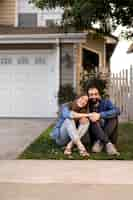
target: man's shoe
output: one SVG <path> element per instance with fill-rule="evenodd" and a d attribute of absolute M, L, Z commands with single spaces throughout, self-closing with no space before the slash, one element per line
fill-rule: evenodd
<path fill-rule="evenodd" d="M 105 145 L 106 151 L 108 154 L 109 155 L 115 155 L 119 156 L 120 154 L 117 150 L 115 146 L 110 142 L 109 142 Z"/>
<path fill-rule="evenodd" d="M 101 140 L 99 140 L 95 142 L 92 148 L 92 152 L 95 153 L 100 153 L 102 151 L 103 147 L 103 144 L 99 141 Z"/>

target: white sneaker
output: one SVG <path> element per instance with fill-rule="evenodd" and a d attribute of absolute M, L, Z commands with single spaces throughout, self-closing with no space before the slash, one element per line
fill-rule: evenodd
<path fill-rule="evenodd" d="M 110 142 L 109 142 L 105 145 L 106 151 L 108 154 L 109 155 L 115 155 L 119 156 L 120 154 L 117 150 L 115 146 Z"/>
<path fill-rule="evenodd" d="M 99 140 L 95 142 L 92 148 L 92 152 L 95 153 L 100 153 L 102 151 L 103 147 L 103 144 L 99 141 L 101 140 Z"/>

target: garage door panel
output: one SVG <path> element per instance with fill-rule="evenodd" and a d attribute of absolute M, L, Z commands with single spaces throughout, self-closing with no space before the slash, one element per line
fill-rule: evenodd
<path fill-rule="evenodd" d="M 15 117 L 56 117 L 57 107 L 57 101 L 55 95 L 57 88 L 57 72 L 55 64 L 53 68 L 53 66 L 56 56 L 55 52 L 49 55 L 45 51 L 46 62 L 39 64 L 34 62 L 37 55 L 43 57 L 43 54 L 38 53 L 34 54 L 28 54 L 21 56 L 19 51 L 19 54 L 16 53 L 12 54 L 8 53 L 8 57 L 12 58 L 13 64 L 8 65 L 4 64 L 4 65 L 0 64 L 0 97 L 1 101 L 0 108 L 1 112 L 0 113 L 0 117 L 4 116 Z M 28 59 L 28 64 L 21 64 L 21 58 L 25 57 L 27 61 Z M 3 57 L 6 57 L 5 53 Z M 2 54 L 0 58 L 1 59 Z"/>
<path fill-rule="evenodd" d="M 0 108 L 0 113 L 4 113 L 4 116 L 8 116 L 9 111 L 12 112 L 12 102 L 10 101 L 11 97 L 12 94 L 10 89 L 6 88 L 7 87 L 3 88 L 1 86 L 0 91 L 0 105 L 1 103 Z"/>
<path fill-rule="evenodd" d="M 14 74 L 14 81 L 22 83 L 26 83 L 24 82 L 29 80 L 29 73 L 24 72 L 26 73 L 22 72 L 17 72 L 15 73 Z"/>
<path fill-rule="evenodd" d="M 48 105 L 49 104 L 44 101 L 39 97 L 30 96 L 24 99 L 23 98 L 23 94 L 21 97 L 21 94 L 18 98 L 17 96 L 17 101 L 18 99 L 20 101 L 19 105 L 18 103 L 14 105 L 14 110 L 16 114 L 17 112 L 17 116 L 22 117 L 22 116 L 25 117 L 31 117 L 31 115 L 35 117 L 39 117 L 43 116 L 44 118 L 44 113 L 45 113 L 48 106 Z M 28 105 L 28 108 L 27 110 L 27 106 L 24 105 Z M 41 111 L 40 109 L 41 106 Z"/>

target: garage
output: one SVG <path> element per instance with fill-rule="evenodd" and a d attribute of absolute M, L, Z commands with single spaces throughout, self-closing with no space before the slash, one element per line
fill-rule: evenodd
<path fill-rule="evenodd" d="M 17 27 L 4 26 L 0 30 L 0 118 L 56 118 L 58 111 L 58 92 L 60 87 L 64 84 L 71 84 L 77 91 L 79 87 L 78 83 L 79 83 L 80 70 L 76 70 L 79 67 L 80 61 L 77 60 L 80 44 L 86 41 L 86 37 L 87 33 L 65 33 L 62 29 L 58 28 L 52 29 L 54 28 L 33 27 L 29 28 Z"/>
<path fill-rule="evenodd" d="M 58 80 L 59 80 L 58 76 L 59 72 L 58 71 L 58 67 L 55 63 L 56 57 L 56 50 L 54 49 L 50 50 L 28 50 L 6 51 L 1 51 L 0 54 L 0 117 L 24 117 L 31 118 L 56 117 L 57 108 L 58 108 L 57 102 Z"/>

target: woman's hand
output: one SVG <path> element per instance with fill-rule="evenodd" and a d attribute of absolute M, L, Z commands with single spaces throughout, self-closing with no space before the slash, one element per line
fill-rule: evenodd
<path fill-rule="evenodd" d="M 99 121 L 100 117 L 100 114 L 95 112 L 91 113 L 90 112 L 89 117 L 90 121 L 94 122 Z"/>

